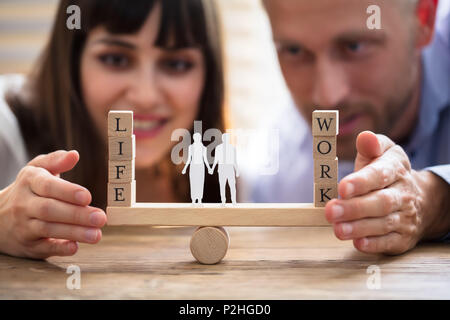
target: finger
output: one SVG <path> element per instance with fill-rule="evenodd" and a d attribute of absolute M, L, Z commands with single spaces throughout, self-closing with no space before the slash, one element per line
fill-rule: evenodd
<path fill-rule="evenodd" d="M 48 222 L 52 222 L 69 224 L 90 227 L 96 227 L 100 228 L 103 227 L 107 220 L 106 215 L 102 210 L 94 207 L 86 206 L 79 206 L 49 198 L 37 197 L 34 200 L 34 204 L 35 210 L 33 210 L 31 217 Z"/>
<path fill-rule="evenodd" d="M 362 131 L 358 136 L 356 140 L 356 144 L 357 154 L 355 162 L 355 171 L 357 171 L 368 164 L 374 159 L 381 156 L 385 152 L 390 148 L 396 144 L 393 141 L 384 135 L 379 134 L 375 134 L 370 131 Z"/>
<path fill-rule="evenodd" d="M 401 147 L 396 145 L 387 150 L 384 154 L 359 170 L 350 174 L 342 179 L 338 186 L 338 191 L 341 198 L 346 199 L 367 193 L 371 191 L 382 189 L 392 184 L 407 174 L 411 169 L 408 157 Z"/>
<path fill-rule="evenodd" d="M 353 240 L 354 247 L 360 251 L 366 253 L 373 253 L 396 254 L 400 254 L 408 251 L 411 247 L 407 241 L 399 233 L 393 232 L 383 236 L 367 237 L 362 238 Z"/>
<path fill-rule="evenodd" d="M 388 215 L 384 217 L 378 218 L 367 218 L 349 222 L 345 222 L 339 223 L 334 224 L 334 230 L 336 237 L 342 240 L 356 239 L 365 237 L 378 236 L 385 235 L 395 231 L 401 234 L 401 216 L 399 212 L 395 212 Z"/>
<path fill-rule="evenodd" d="M 87 189 L 83 187 L 52 175 L 46 170 L 42 168 L 37 168 L 30 180 L 30 188 L 33 193 L 41 197 L 47 198 L 51 198 L 82 206 L 87 206 L 92 200 L 91 194 Z"/>
<path fill-rule="evenodd" d="M 400 191 L 394 184 L 394 186 L 380 190 L 373 191 L 365 195 L 348 199 L 333 199 L 326 204 L 325 209 L 325 216 L 330 223 L 335 223 L 339 222 L 352 221 L 364 218 L 379 217 L 385 216 L 392 212 L 400 211 L 403 207 L 403 203 Z"/>
<path fill-rule="evenodd" d="M 96 228 L 87 228 L 73 225 L 47 222 L 36 219 L 31 219 L 29 221 L 31 233 L 34 237 L 39 238 L 51 238 L 64 239 L 86 243 L 94 244 L 100 241 L 102 234 L 100 229 Z"/>
<path fill-rule="evenodd" d="M 79 160 L 79 155 L 76 150 L 68 151 L 63 150 L 59 150 L 48 154 L 40 155 L 31 160 L 27 165 L 44 168 L 49 171 L 51 174 L 56 175 L 71 170 L 76 164 Z"/>
<path fill-rule="evenodd" d="M 77 252 L 78 248 L 78 244 L 74 241 L 59 239 L 48 238 L 46 239 L 42 239 L 37 241 L 35 245 L 34 244 L 30 250 L 29 257 L 37 259 L 44 259 L 53 256 L 69 256 L 73 255 Z"/>

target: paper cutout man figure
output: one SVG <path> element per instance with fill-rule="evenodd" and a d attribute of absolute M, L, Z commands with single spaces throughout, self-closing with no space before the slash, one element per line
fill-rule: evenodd
<path fill-rule="evenodd" d="M 207 159 L 207 151 L 206 147 L 202 144 L 201 140 L 201 136 L 198 132 L 193 134 L 194 143 L 189 146 L 188 151 L 188 156 L 187 161 L 182 171 L 182 174 L 185 174 L 188 166 L 190 165 L 189 175 L 190 183 L 190 189 L 192 202 L 194 205 L 197 200 L 200 205 L 202 203 L 203 193 L 204 188 L 205 170 L 205 163 L 209 172 L 211 169 L 209 166 Z"/>
<path fill-rule="evenodd" d="M 209 170 L 209 174 L 213 174 L 214 168 L 218 163 L 218 169 L 220 189 L 221 201 L 223 205 L 226 203 L 226 195 L 225 190 L 227 182 L 230 188 L 232 203 L 236 205 L 236 182 L 235 177 L 239 177 L 236 158 L 236 148 L 230 144 L 230 134 L 224 133 L 222 136 L 222 144 L 218 145 L 215 149 L 215 157 L 214 162 L 212 166 Z"/>

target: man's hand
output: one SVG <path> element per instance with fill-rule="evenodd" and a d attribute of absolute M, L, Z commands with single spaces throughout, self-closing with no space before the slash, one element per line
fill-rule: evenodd
<path fill-rule="evenodd" d="M 400 254 L 412 248 L 422 239 L 437 237 L 448 232 L 450 225 L 447 199 L 450 191 L 448 185 L 432 173 L 424 171 L 418 172 L 411 169 L 410 161 L 402 148 L 383 135 L 376 135 L 368 130 L 359 134 L 356 142 L 357 154 L 355 162 L 355 172 L 342 179 L 338 187 L 339 194 L 342 199 L 333 199 L 326 204 L 326 217 L 329 222 L 333 223 L 335 235 L 342 240 L 353 240 L 354 247 L 363 252 L 372 253 Z"/>

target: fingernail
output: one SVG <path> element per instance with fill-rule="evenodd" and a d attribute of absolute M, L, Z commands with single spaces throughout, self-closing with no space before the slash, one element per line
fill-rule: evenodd
<path fill-rule="evenodd" d="M 103 222 L 104 218 L 104 214 L 102 212 L 96 211 L 92 213 L 91 212 L 89 219 L 90 219 L 90 223 L 95 226 L 100 226 Z"/>
<path fill-rule="evenodd" d="M 95 229 L 88 229 L 85 233 L 85 238 L 86 240 L 91 242 L 96 241 L 97 237 L 97 230 Z"/>
<path fill-rule="evenodd" d="M 80 190 L 75 193 L 75 200 L 79 203 L 84 203 L 89 199 L 87 199 L 88 197 L 85 191 Z"/>
<path fill-rule="evenodd" d="M 344 211 L 343 207 L 340 205 L 333 205 L 331 211 L 332 209 L 332 216 L 334 220 L 337 219 L 343 215 Z"/>
<path fill-rule="evenodd" d="M 351 234 L 351 233 L 353 229 L 352 225 L 347 223 L 343 223 L 342 225 L 341 223 L 341 229 L 344 235 L 348 235 Z"/>
<path fill-rule="evenodd" d="M 367 247 L 368 243 L 368 239 L 367 238 L 363 238 L 360 243 L 363 248 Z"/>
<path fill-rule="evenodd" d="M 347 182 L 345 191 L 346 197 L 351 197 L 353 195 L 354 191 L 354 185 L 352 183 L 348 183 Z"/>

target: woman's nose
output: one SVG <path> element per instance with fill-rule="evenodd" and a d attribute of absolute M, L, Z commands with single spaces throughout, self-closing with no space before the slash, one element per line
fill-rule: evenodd
<path fill-rule="evenodd" d="M 161 93 L 161 89 L 156 80 L 156 75 L 153 67 L 148 67 L 141 70 L 134 75 L 132 84 L 128 92 L 128 99 L 133 106 L 137 108 L 146 109 L 151 109 L 161 103 L 162 94 Z"/>

